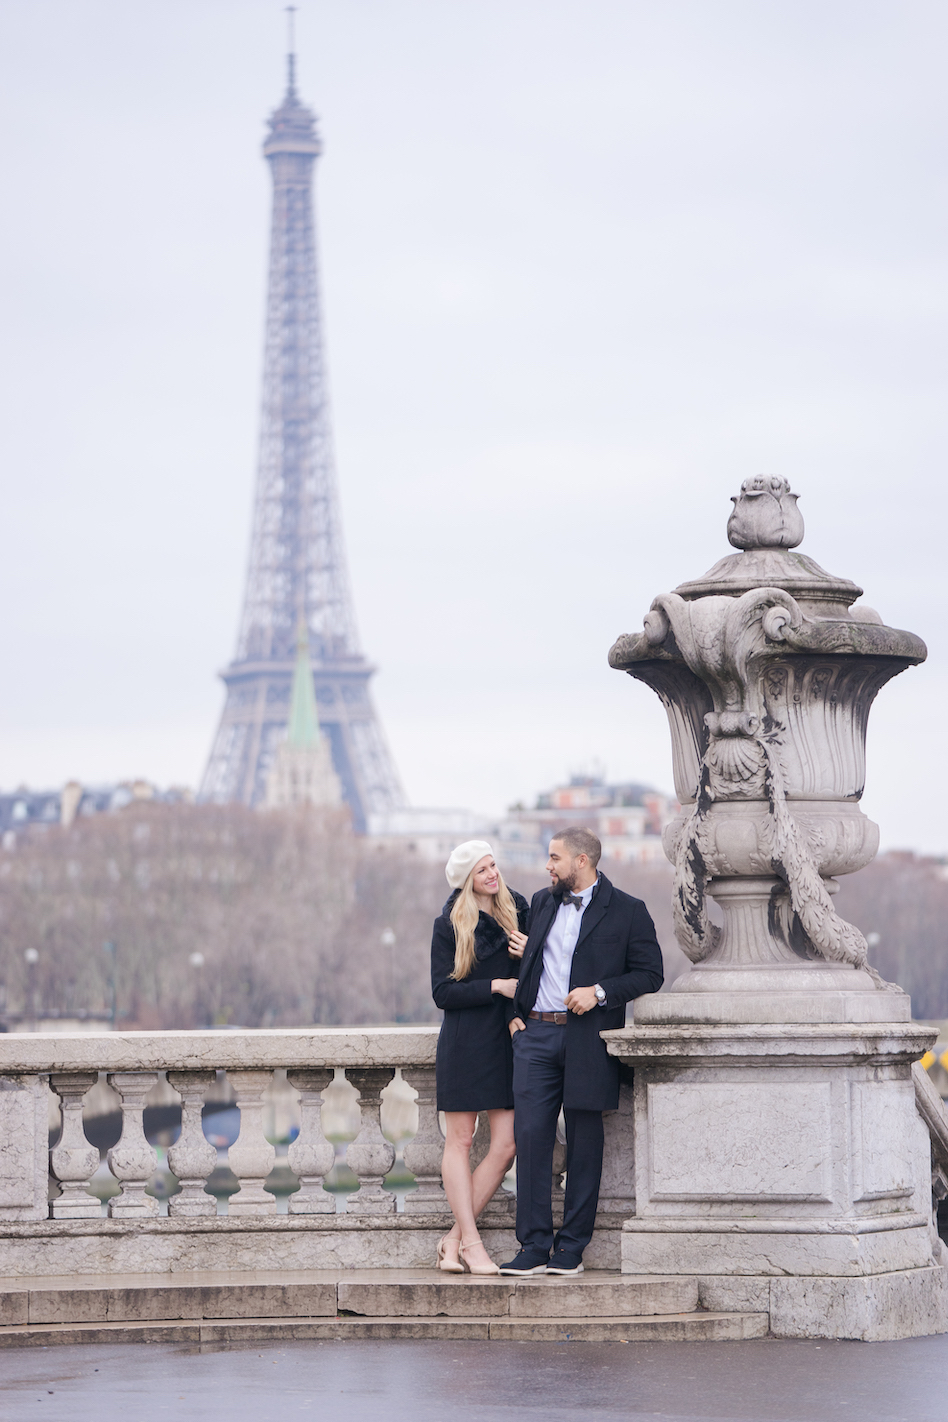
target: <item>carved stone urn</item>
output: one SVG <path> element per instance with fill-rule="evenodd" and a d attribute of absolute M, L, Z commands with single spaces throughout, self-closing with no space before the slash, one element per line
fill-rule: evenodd
<path fill-rule="evenodd" d="M 865 938 L 833 909 L 834 876 L 866 866 L 877 850 L 877 828 L 860 812 L 867 717 L 875 695 L 893 675 L 925 659 L 925 646 L 911 633 L 890 629 L 857 601 L 862 591 L 794 550 L 804 535 L 795 496 L 784 479 L 757 478 L 744 483 L 727 527 L 737 550 L 703 576 L 655 599 L 640 635 L 619 638 L 610 662 L 657 691 L 669 713 L 680 814 L 666 833 L 666 851 L 675 865 L 674 910 L 677 937 L 694 966 L 668 990 L 636 1000 L 633 1025 L 602 1033 L 610 1053 L 634 1068 L 635 1215 L 623 1222 L 622 1269 L 626 1274 L 695 1276 L 705 1309 L 758 1309 L 774 1336 L 882 1339 L 948 1331 L 948 1259 L 932 1212 L 942 1185 L 933 1175 L 930 1127 L 916 1101 L 932 1090 L 918 1063 L 935 1032 L 910 1020 L 910 999 L 868 965 Z"/>
<path fill-rule="evenodd" d="M 875 695 L 892 676 L 924 660 L 927 650 L 918 636 L 884 626 L 877 612 L 858 603 L 862 590 L 794 550 L 803 538 L 803 519 L 785 478 L 745 480 L 728 523 L 728 539 L 740 551 L 722 559 L 702 577 L 654 599 L 640 634 L 621 636 L 610 651 L 610 664 L 653 688 L 665 705 L 671 730 L 676 791 L 683 810 L 666 831 L 665 850 L 675 867 L 674 908 L 676 936 L 695 967 L 665 993 L 638 1000 L 635 1022 L 896 1022 L 910 1019 L 910 998 L 898 988 L 884 983 L 868 962 L 865 938 L 834 910 L 835 876 L 865 867 L 878 849 L 878 829 L 858 807 L 864 786 L 866 721 Z M 719 906 L 721 923 L 709 914 L 708 898 Z"/>

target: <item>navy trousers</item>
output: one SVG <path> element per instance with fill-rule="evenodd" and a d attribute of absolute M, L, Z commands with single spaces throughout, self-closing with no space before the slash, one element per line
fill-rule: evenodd
<path fill-rule="evenodd" d="M 552 1163 L 558 1117 L 563 1101 L 566 1026 L 529 1019 L 525 1028 L 513 1037 L 513 1082 L 517 1168 L 517 1200 L 516 1231 L 521 1247 L 546 1253 L 558 1247 L 581 1256 L 593 1235 L 601 1177 L 604 1134 L 602 1112 L 566 1109 L 567 1169 L 563 1224 L 555 1239 L 552 1210 Z"/>

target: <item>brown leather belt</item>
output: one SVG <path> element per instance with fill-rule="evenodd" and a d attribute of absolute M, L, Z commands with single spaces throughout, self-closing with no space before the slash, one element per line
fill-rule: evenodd
<path fill-rule="evenodd" d="M 544 1012 L 530 1011 L 528 1015 L 530 1019 L 555 1023 L 559 1025 L 565 1025 L 567 1021 L 567 1012 Z"/>

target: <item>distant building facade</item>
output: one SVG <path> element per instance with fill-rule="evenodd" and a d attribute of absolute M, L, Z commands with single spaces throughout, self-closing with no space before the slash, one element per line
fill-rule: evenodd
<path fill-rule="evenodd" d="M 430 862 L 445 862 L 458 844 L 474 838 L 490 839 L 497 831 L 496 821 L 470 810 L 445 808 L 408 808 L 369 816 L 368 833 L 380 847 L 401 848 Z"/>
<path fill-rule="evenodd" d="M 665 861 L 661 832 L 678 811 L 677 800 L 647 786 L 631 783 L 609 785 L 597 777 L 578 777 L 539 796 L 533 809 L 514 805 L 500 821 L 473 811 L 461 809 L 409 808 L 369 817 L 368 832 L 381 846 L 400 847 L 428 861 L 445 862 L 455 845 L 472 838 L 486 839 L 493 845 L 502 867 L 543 871 L 548 855 L 549 841 L 555 831 L 576 823 L 590 827 L 602 840 L 604 856 L 618 862 Z"/>
<path fill-rule="evenodd" d="M 0 843 L 4 849 L 12 849 L 20 837 L 58 826 L 68 827 L 77 819 L 120 810 L 133 803 L 147 801 L 162 803 L 191 803 L 194 797 L 189 789 L 178 787 L 162 790 L 148 781 L 136 780 L 112 785 L 88 787 L 72 780 L 60 789 L 35 791 L 22 787 L 12 792 L 0 793 Z"/>
<path fill-rule="evenodd" d="M 604 857 L 619 862 L 648 862 L 665 860 L 661 833 L 680 808 L 676 800 L 652 788 L 634 783 L 608 784 L 596 777 L 575 776 L 566 784 L 539 795 L 533 810 L 514 805 L 497 828 L 495 849 L 503 865 L 541 870 L 547 861 L 549 841 L 557 831 L 574 824 L 582 824 L 595 832 L 602 842 Z"/>

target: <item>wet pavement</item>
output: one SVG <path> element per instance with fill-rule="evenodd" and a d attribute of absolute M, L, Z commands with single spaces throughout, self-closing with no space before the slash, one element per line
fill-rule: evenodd
<path fill-rule="evenodd" d="M 736 1343 L 591 1344 L 587 1343 L 313 1342 L 275 1346 L 207 1347 L 153 1344 L 62 1346 L 0 1351 L 0 1418 L 3 1422 L 47 1418 L 74 1422 L 145 1422 L 172 1418 L 186 1422 L 287 1422 L 287 1418 L 332 1418 L 352 1422 L 556 1422 L 586 1418 L 633 1419 L 637 1422 L 728 1422 L 948 1422 L 948 1335 L 890 1343 L 765 1340 Z"/>

